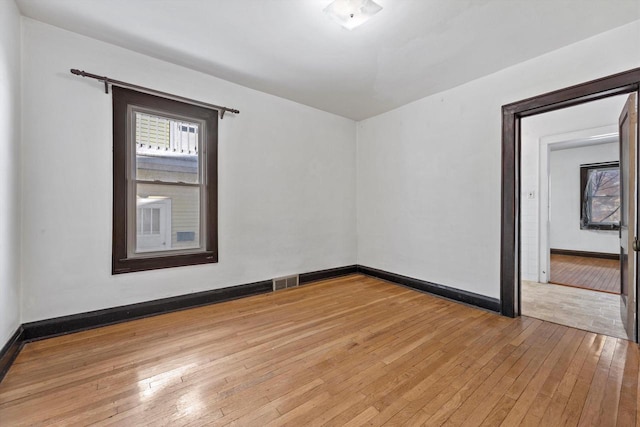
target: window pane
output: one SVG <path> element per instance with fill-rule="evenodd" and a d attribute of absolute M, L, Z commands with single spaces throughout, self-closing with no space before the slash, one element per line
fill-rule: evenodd
<path fill-rule="evenodd" d="M 158 208 L 153 208 L 152 211 L 152 231 L 151 229 L 152 234 L 159 234 L 160 232 L 160 209 Z"/>
<path fill-rule="evenodd" d="M 619 183 L 619 169 L 601 169 L 599 170 L 591 170 L 590 172 L 591 194 L 595 196 L 606 196 L 619 195 L 620 188 Z"/>
<path fill-rule="evenodd" d="M 591 221 L 595 223 L 616 223 L 620 221 L 620 196 L 603 196 L 601 197 L 593 197 L 591 204 Z"/>
<path fill-rule="evenodd" d="M 142 233 L 138 232 L 136 236 L 136 252 L 165 251 L 183 249 L 200 249 L 200 188 L 174 185 L 148 184 L 137 184 L 137 210 L 139 216 L 142 212 Z"/>
<path fill-rule="evenodd" d="M 590 224 L 619 224 L 620 218 L 620 177 L 619 168 L 615 167 L 611 168 L 596 168 L 588 170 L 587 179 L 587 184 L 585 190 L 585 200 L 587 205 L 586 222 Z"/>
<path fill-rule="evenodd" d="M 198 153 L 199 125 L 195 123 L 184 122 L 144 113 L 135 112 L 136 175 L 138 180 L 173 182 L 198 183 L 199 177 L 198 168 L 199 164 Z"/>
<path fill-rule="evenodd" d="M 146 208 L 142 208 L 143 217 L 143 221 L 142 219 L 143 226 L 143 230 L 142 234 L 150 234 L 151 228 L 151 222 L 150 209 Z"/>

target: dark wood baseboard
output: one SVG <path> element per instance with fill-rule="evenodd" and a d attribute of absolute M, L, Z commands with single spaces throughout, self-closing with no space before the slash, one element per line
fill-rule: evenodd
<path fill-rule="evenodd" d="M 19 353 L 24 343 L 24 331 L 22 326 L 20 326 L 0 351 L 0 383 Z"/>
<path fill-rule="evenodd" d="M 358 265 L 350 265 L 352 266 L 347 266 L 323 270 L 308 273 L 304 273 L 299 275 L 299 283 L 303 284 L 315 281 L 333 278 L 356 273 L 358 272 Z"/>
<path fill-rule="evenodd" d="M 94 311 L 81 313 L 33 322 L 24 323 L 24 341 L 33 341 L 76 332 L 147 317 L 231 300 L 272 291 L 272 280 L 264 280 L 264 281 L 183 295 Z M 357 266 L 353 265 L 300 274 L 300 283 L 308 283 L 313 281 L 346 275 L 357 272 Z"/>
<path fill-rule="evenodd" d="M 259 294 L 272 292 L 272 280 L 258 282 L 144 302 L 54 318 L 39 321 L 24 323 L 4 347 L 0 355 L 0 382 L 17 356 L 24 343 L 82 331 L 171 312 L 213 304 Z M 346 266 L 300 274 L 299 280 L 300 284 L 358 273 L 368 275 L 456 301 L 493 311 L 499 312 L 500 308 L 499 300 L 461 290 L 360 265 Z"/>
<path fill-rule="evenodd" d="M 499 299 L 492 298 L 482 295 L 438 284 L 393 273 L 364 266 L 358 265 L 358 272 L 367 275 L 385 280 L 442 297 L 481 308 L 499 313 L 501 305 Z"/>
<path fill-rule="evenodd" d="M 553 248 L 549 250 L 551 254 L 560 255 L 577 256 L 581 257 L 598 258 L 605 259 L 620 260 L 620 254 L 605 253 L 597 252 L 581 251 L 561 249 L 555 249 Z"/>
<path fill-rule="evenodd" d="M 161 314 L 222 302 L 272 291 L 272 280 L 258 282 L 172 297 L 71 315 L 27 323 L 23 324 L 23 340 L 28 342 L 81 331 Z M 300 274 L 300 283 L 305 284 L 314 281 L 338 277 L 359 272 L 457 301 L 494 311 L 499 311 L 499 301 L 495 299 L 445 286 L 364 266 L 348 266 Z"/>
<path fill-rule="evenodd" d="M 105 309 L 32 322 L 23 324 L 25 341 L 33 341 L 95 328 L 123 322 L 162 314 L 231 300 L 243 297 L 265 293 L 272 291 L 272 282 L 268 280 L 259 282 L 194 293 Z"/>
<path fill-rule="evenodd" d="M 272 292 L 272 280 L 264 281 L 178 296 L 122 306 L 25 323 L 18 330 L 6 344 L 0 353 L 0 382 L 17 356 L 24 343 L 82 331 L 128 321 L 222 302 L 254 295 Z M 353 265 L 300 274 L 300 284 L 308 283 L 313 281 L 337 277 L 357 272 L 357 266 Z"/>

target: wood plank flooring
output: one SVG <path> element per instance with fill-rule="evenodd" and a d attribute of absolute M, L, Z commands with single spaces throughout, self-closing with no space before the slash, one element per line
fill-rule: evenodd
<path fill-rule="evenodd" d="M 551 254 L 550 282 L 552 283 L 611 293 L 620 294 L 620 261 L 608 259 L 567 255 Z"/>
<path fill-rule="evenodd" d="M 296 288 L 125 323 L 27 344 L 0 386 L 0 425 L 117 425 L 126 426 L 159 425 L 320 426 L 388 425 L 468 426 L 563 425 L 638 426 L 639 348 L 634 343 L 525 317 L 510 319 L 360 275 L 353 275 Z"/>

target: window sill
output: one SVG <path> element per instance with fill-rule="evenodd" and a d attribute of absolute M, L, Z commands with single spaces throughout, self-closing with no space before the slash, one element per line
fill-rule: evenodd
<path fill-rule="evenodd" d="M 118 274 L 167 268 L 214 263 L 218 263 L 218 253 L 211 251 L 192 253 L 180 255 L 173 255 L 133 258 L 117 259 L 113 259 L 112 266 L 112 275 Z"/>
<path fill-rule="evenodd" d="M 608 231 L 616 231 L 620 230 L 620 226 L 618 225 L 596 224 L 590 224 L 586 225 L 581 225 L 580 229 L 583 230 Z"/>

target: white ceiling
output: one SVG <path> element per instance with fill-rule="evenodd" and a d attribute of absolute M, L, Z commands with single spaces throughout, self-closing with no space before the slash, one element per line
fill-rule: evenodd
<path fill-rule="evenodd" d="M 332 0 L 15 0 L 25 16 L 213 75 L 236 83 L 356 120 L 367 118 L 429 95 L 444 90 L 640 18 L 640 0 L 376 0 L 384 9 L 361 27 L 348 31 L 329 19 L 322 11 Z M 101 70 L 86 70 L 100 75 Z"/>

